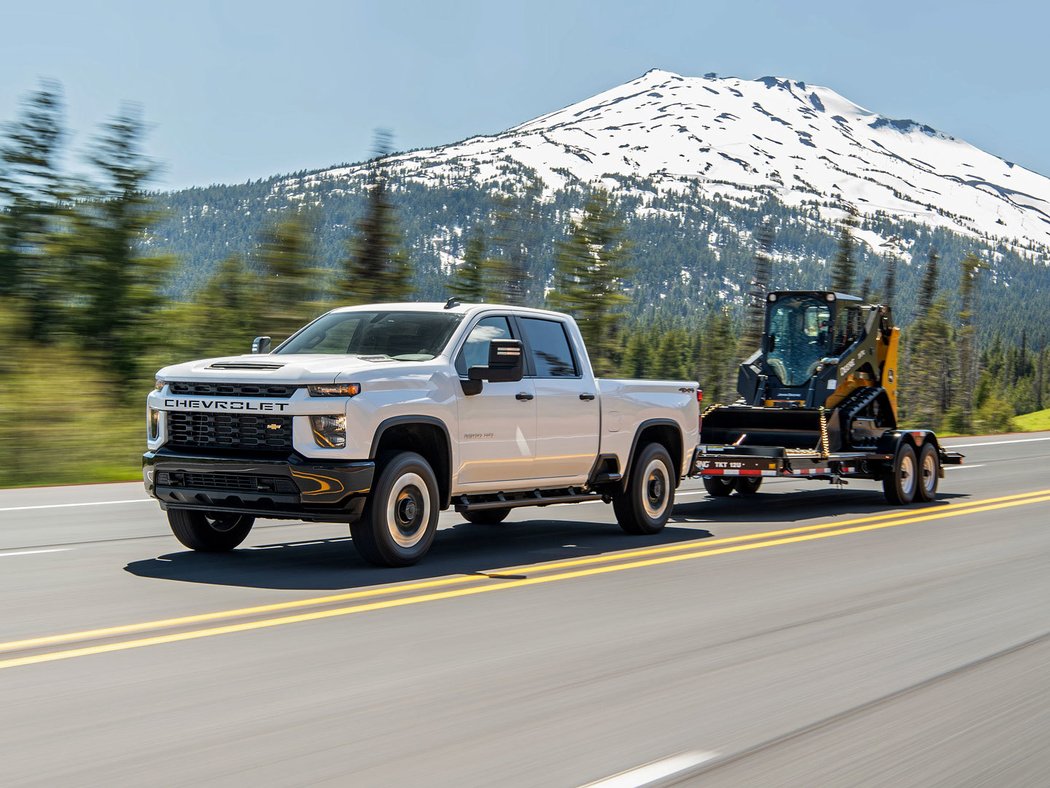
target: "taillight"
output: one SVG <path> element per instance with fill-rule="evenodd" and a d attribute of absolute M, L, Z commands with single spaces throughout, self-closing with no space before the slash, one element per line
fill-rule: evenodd
<path fill-rule="evenodd" d="M 697 402 L 701 404 L 702 404 L 703 400 L 703 390 L 698 388 L 696 394 L 697 392 Z"/>

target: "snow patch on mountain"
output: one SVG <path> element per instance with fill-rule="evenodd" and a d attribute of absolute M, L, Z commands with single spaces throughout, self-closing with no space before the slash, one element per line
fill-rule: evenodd
<path fill-rule="evenodd" d="M 470 183 L 494 188 L 522 181 L 522 167 L 535 172 L 549 192 L 595 182 L 623 191 L 622 177 L 648 178 L 663 193 L 696 189 L 728 199 L 769 195 L 792 207 L 816 202 L 822 215 L 839 216 L 844 205 L 852 202 L 863 216 L 880 214 L 948 229 L 986 241 L 1001 242 L 1021 253 L 1050 250 L 1050 179 L 988 153 L 917 121 L 886 118 L 857 105 L 828 88 L 773 76 L 752 80 L 709 76 L 689 78 L 656 68 L 634 80 L 491 136 L 478 136 L 454 144 L 391 156 L 388 165 L 401 176 L 426 184 L 445 186 Z M 285 181 L 278 189 L 301 189 L 315 182 L 360 177 L 362 164 L 328 170 Z M 861 233 L 860 238 L 877 252 L 893 240 Z"/>

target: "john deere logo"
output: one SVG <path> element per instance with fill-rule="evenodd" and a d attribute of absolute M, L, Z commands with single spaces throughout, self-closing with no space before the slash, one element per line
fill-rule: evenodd
<path fill-rule="evenodd" d="M 281 424 L 277 423 L 270 423 L 266 425 L 266 429 L 276 431 L 281 429 Z"/>

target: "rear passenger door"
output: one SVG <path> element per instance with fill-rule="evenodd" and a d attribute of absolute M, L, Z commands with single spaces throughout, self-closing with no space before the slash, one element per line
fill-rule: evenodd
<path fill-rule="evenodd" d="M 574 354 L 565 322 L 554 319 L 519 316 L 515 319 L 521 330 L 529 363 L 528 373 L 534 384 L 537 409 L 536 447 L 533 474 L 537 480 L 559 485 L 578 484 L 587 479 L 598 452 L 600 419 L 599 403 L 594 379 L 584 379 L 582 361 Z"/>

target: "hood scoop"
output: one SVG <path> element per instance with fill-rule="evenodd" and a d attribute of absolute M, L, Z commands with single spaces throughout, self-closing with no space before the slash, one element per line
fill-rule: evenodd
<path fill-rule="evenodd" d="M 217 362 L 209 366 L 210 369 L 235 370 L 275 370 L 283 368 L 284 364 L 246 363 L 244 362 Z"/>

